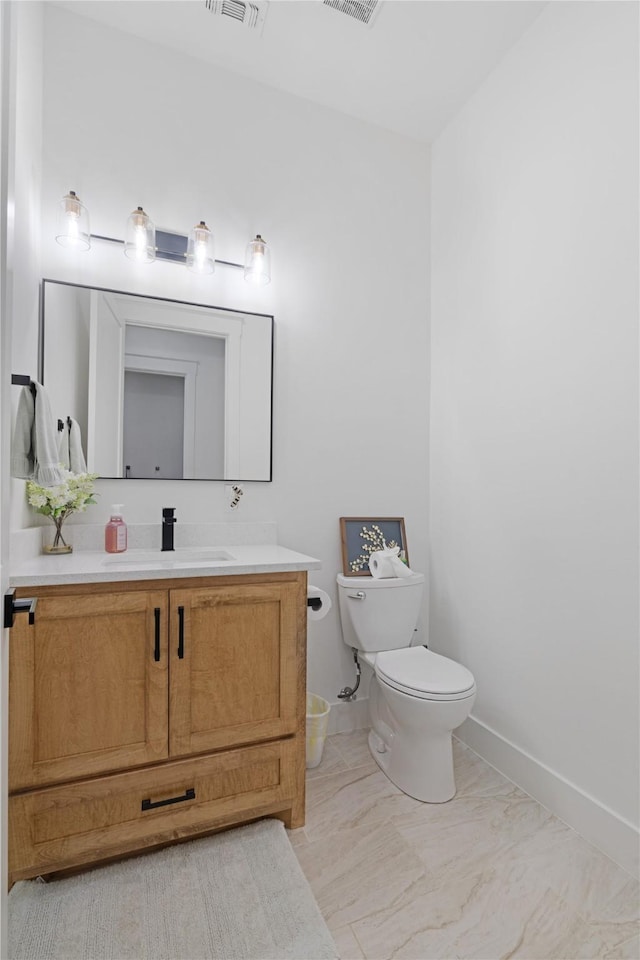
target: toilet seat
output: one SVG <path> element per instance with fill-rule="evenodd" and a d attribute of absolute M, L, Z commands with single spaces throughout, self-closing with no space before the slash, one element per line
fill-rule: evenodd
<path fill-rule="evenodd" d="M 414 697 L 427 700 L 459 700 L 472 696 L 476 690 L 474 677 L 469 670 L 457 662 L 433 652 L 421 646 L 380 652 L 375 659 L 374 669 L 379 680 L 400 691 Z"/>

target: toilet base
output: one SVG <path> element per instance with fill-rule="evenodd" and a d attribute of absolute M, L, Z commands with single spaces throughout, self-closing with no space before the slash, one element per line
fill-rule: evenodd
<path fill-rule="evenodd" d="M 456 792 L 453 767 L 452 741 L 451 734 L 447 743 L 432 744 L 430 750 L 424 750 L 425 744 L 419 744 L 420 752 L 420 760 L 417 764 L 415 751 L 410 748 L 411 758 L 409 765 L 402 755 L 405 751 L 397 748 L 400 746 L 397 736 L 391 749 L 387 748 L 382 739 L 373 729 L 369 731 L 368 741 L 369 749 L 375 761 L 391 782 L 406 794 L 422 802 L 435 803 L 447 802 L 454 797 Z"/>
<path fill-rule="evenodd" d="M 369 705 L 372 728 L 368 738 L 369 748 L 377 764 L 391 781 L 406 794 L 422 802 L 443 803 L 453 798 L 456 792 L 454 776 L 452 738 L 452 731 L 467 718 L 475 699 L 475 691 L 470 697 L 449 701 L 430 701 L 417 699 L 380 682 L 374 674 L 370 687 Z"/>

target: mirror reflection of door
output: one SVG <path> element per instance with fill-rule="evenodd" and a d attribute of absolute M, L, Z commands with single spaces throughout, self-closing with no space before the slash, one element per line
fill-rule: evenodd
<path fill-rule="evenodd" d="M 125 477 L 136 478 L 182 479 L 184 474 L 185 406 L 185 382 L 184 377 L 130 370 L 126 370 L 124 381 L 124 430 L 123 434 Z"/>
<path fill-rule="evenodd" d="M 156 329 L 127 323 L 125 335 L 123 409 L 123 474 L 124 478 L 188 479 L 224 474 L 225 371 L 225 339 L 166 329 Z"/>

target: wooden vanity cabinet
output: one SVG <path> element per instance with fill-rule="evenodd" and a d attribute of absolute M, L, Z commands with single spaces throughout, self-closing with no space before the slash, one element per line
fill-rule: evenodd
<path fill-rule="evenodd" d="M 14 880 L 90 863 L 268 815 L 279 816 L 291 828 L 304 823 L 306 640 L 306 572 L 21 588 L 15 595 L 38 597 L 34 625 L 18 616 L 10 635 L 9 700 L 10 878 Z"/>

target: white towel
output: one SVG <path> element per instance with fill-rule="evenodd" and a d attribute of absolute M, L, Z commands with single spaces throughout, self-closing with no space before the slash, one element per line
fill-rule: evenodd
<path fill-rule="evenodd" d="M 69 447 L 69 430 L 67 425 L 65 422 L 61 430 L 59 425 L 63 422 L 58 420 L 58 457 L 60 465 L 66 470 L 70 470 Z"/>
<path fill-rule="evenodd" d="M 32 445 L 32 433 L 34 422 L 35 410 L 34 397 L 29 387 L 23 387 L 19 397 L 12 441 L 11 460 L 11 477 L 25 479 L 32 479 L 34 470 L 34 457 Z"/>
<path fill-rule="evenodd" d="M 70 470 L 77 474 L 88 472 L 84 456 L 82 445 L 81 431 L 79 425 L 75 419 L 69 418 L 70 422 L 69 433 L 69 456 Z"/>
<path fill-rule="evenodd" d="M 87 472 L 87 468 L 82 447 L 81 431 L 78 422 L 72 418 L 68 417 L 65 422 L 63 429 L 58 438 L 58 455 L 61 465 L 66 469 L 78 474 Z"/>
<path fill-rule="evenodd" d="M 11 464 L 12 476 L 24 479 L 31 479 L 42 486 L 49 487 L 63 482 L 64 478 L 58 462 L 58 449 L 55 424 L 46 392 L 42 385 L 34 381 L 36 395 L 34 399 L 30 387 L 23 387 L 19 400 L 14 431 Z"/>

